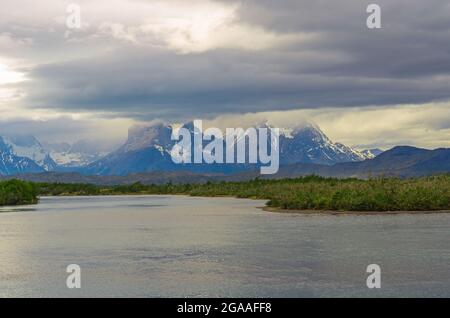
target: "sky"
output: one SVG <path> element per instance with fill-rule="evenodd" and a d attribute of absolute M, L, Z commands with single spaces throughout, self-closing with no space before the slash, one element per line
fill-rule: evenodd
<path fill-rule="evenodd" d="M 239 127 L 266 120 L 280 127 L 292 127 L 308 121 L 318 124 L 331 139 L 360 149 L 378 147 L 385 149 L 400 144 L 430 148 L 450 147 L 450 3 L 446 0 L 329 0 L 325 1 L 281 0 L 214 1 L 210 0 L 92 0 L 63 1 L 0 0 L 0 134 L 32 134 L 48 142 L 74 141 L 84 139 L 113 147 L 125 140 L 129 126 L 156 121 L 181 122 L 202 118 L 218 126 Z M 381 29 L 367 29 L 367 5 L 377 3 L 381 9 Z M 80 28 L 68 28 L 67 21 L 74 12 L 68 10 L 70 3 L 80 7 Z"/>

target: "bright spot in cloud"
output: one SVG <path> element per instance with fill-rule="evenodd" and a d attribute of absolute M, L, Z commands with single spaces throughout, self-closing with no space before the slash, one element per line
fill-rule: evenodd
<path fill-rule="evenodd" d="M 12 70 L 5 64 L 0 63 L 0 85 L 2 85 L 16 83 L 23 81 L 26 79 L 24 74 L 19 72 L 18 72 Z"/>
<path fill-rule="evenodd" d="M 98 33 L 135 44 L 161 44 L 180 53 L 199 53 L 221 48 L 225 48 L 249 50 L 263 50 L 291 43 L 310 39 L 313 34 L 279 34 L 266 30 L 259 26 L 248 24 L 240 20 L 238 12 L 239 5 L 220 3 L 209 1 L 174 1 L 170 2 L 162 1 L 156 1 L 148 3 L 140 3 L 137 10 L 114 20 L 106 17 L 98 24 Z M 100 6 L 96 4 L 96 12 L 100 15 L 105 15 L 105 9 L 100 10 Z M 147 14 L 142 16 L 143 11 Z"/>

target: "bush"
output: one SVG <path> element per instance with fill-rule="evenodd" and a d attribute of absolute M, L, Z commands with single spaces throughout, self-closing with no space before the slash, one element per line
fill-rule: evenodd
<path fill-rule="evenodd" d="M 37 193 L 35 185 L 31 183 L 17 180 L 1 181 L 0 184 L 0 205 L 11 205 L 30 204 L 34 204 L 38 202 Z"/>

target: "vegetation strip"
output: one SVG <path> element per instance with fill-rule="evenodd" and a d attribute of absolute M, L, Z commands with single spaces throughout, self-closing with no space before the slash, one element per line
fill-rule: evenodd
<path fill-rule="evenodd" d="M 145 185 L 137 183 L 131 185 L 101 186 L 86 184 L 36 183 L 14 180 L 0 182 L 0 205 L 11 205 L 34 204 L 38 202 L 38 196 L 58 196 L 67 195 L 72 196 L 89 195 L 157 194 L 161 195 L 182 194 L 194 196 L 214 197 L 225 196 L 268 200 L 267 205 L 270 209 L 277 210 L 346 211 L 380 211 L 437 211 L 450 210 L 450 174 L 430 177 L 405 179 L 381 178 L 367 180 L 353 179 L 339 179 L 311 176 L 293 179 L 268 180 L 258 179 L 242 182 L 224 182 L 197 184 L 183 184 Z"/>
<path fill-rule="evenodd" d="M 148 194 L 181 194 L 206 197 L 225 196 L 268 200 L 267 207 L 285 210 L 372 211 L 435 211 L 450 210 L 450 174 L 430 177 L 405 179 L 387 178 L 379 178 L 367 180 L 326 178 L 315 176 L 311 176 L 293 179 L 266 180 L 258 179 L 242 182 L 224 182 L 197 184 L 175 184 L 169 183 L 162 185 L 145 185 L 137 183 L 131 185 L 113 186 L 99 186 L 87 184 L 47 184 L 43 183 L 35 184 L 36 190 L 39 195 L 57 196 L 62 195 L 103 195 Z"/>

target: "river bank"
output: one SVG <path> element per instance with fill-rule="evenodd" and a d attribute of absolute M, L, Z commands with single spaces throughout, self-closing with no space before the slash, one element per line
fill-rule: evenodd
<path fill-rule="evenodd" d="M 258 179 L 240 182 L 224 182 L 196 184 L 173 184 L 169 183 L 161 185 L 135 183 L 130 185 L 110 186 L 102 186 L 87 184 L 32 183 L 15 180 L 0 182 L 0 205 L 34 204 L 38 202 L 38 196 L 92 196 L 107 195 L 111 196 L 120 195 L 186 195 L 196 197 L 228 197 L 266 200 L 266 211 L 274 212 L 336 214 L 362 214 L 447 213 L 450 209 L 450 175 L 445 175 L 429 177 L 407 179 L 381 178 L 368 180 L 352 179 L 337 179 L 312 176 L 293 179 L 266 180 Z"/>
<path fill-rule="evenodd" d="M 267 207 L 261 207 L 262 210 L 268 212 L 286 214 L 291 214 L 314 215 L 333 215 L 337 216 L 354 215 L 366 216 L 371 215 L 415 215 L 438 214 L 449 214 L 450 210 L 421 211 L 348 211 L 316 210 L 289 210 L 277 208 Z"/>
<path fill-rule="evenodd" d="M 169 183 L 162 185 L 146 185 L 139 183 L 123 186 L 99 186 L 88 184 L 36 184 L 39 194 L 55 196 L 62 195 L 127 195 L 138 194 L 175 195 L 179 194 L 202 197 L 231 197 L 267 200 L 267 207 L 281 210 L 296 211 L 333 211 L 376 212 L 429 211 L 443 211 L 450 210 L 450 174 L 430 177 L 405 179 L 381 178 L 367 180 L 353 179 L 338 179 L 313 176 L 291 179 L 281 179 L 273 180 L 261 179 L 239 182 L 209 182 L 201 184 L 175 184 Z"/>

